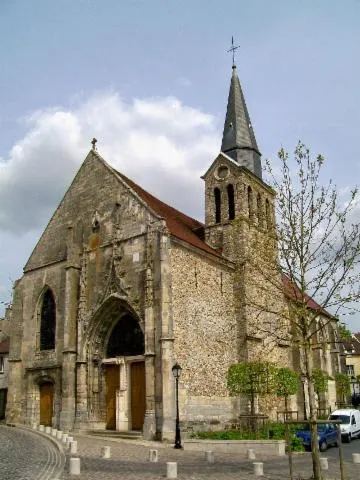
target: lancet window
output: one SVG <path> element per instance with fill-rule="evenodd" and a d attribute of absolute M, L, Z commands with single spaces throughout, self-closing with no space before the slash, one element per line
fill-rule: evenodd
<path fill-rule="evenodd" d="M 40 315 L 40 350 L 50 350 L 55 348 L 56 317 L 56 306 L 55 302 L 54 297 L 51 290 L 47 289 L 43 296 Z"/>
<path fill-rule="evenodd" d="M 235 217 L 235 211 L 234 192 L 234 188 L 232 184 L 229 184 L 227 187 L 228 201 L 228 216 L 229 220 L 233 220 Z"/>
<path fill-rule="evenodd" d="M 216 223 L 220 223 L 221 221 L 221 193 L 219 188 L 215 188 L 214 190 L 215 208 L 215 221 Z"/>

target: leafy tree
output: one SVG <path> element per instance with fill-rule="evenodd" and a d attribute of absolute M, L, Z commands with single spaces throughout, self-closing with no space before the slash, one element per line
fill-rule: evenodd
<path fill-rule="evenodd" d="M 344 340 L 353 338 L 352 337 L 352 334 L 350 330 L 347 327 L 345 323 L 339 323 L 338 328 L 340 337 Z"/>
<path fill-rule="evenodd" d="M 331 180 L 323 185 L 321 175 L 325 160 L 321 154 L 313 159 L 308 148 L 299 142 L 295 150 L 293 163 L 285 150 L 281 149 L 278 154 L 278 163 L 273 171 L 269 160 L 266 168 L 270 183 L 276 192 L 276 214 L 277 224 L 267 242 L 259 240 L 246 259 L 253 278 L 257 278 L 256 293 L 248 293 L 247 303 L 253 311 L 258 310 L 257 318 L 262 320 L 257 322 L 265 339 L 272 338 L 274 342 L 285 342 L 299 349 L 301 371 L 309 403 L 309 422 L 311 427 L 313 474 L 314 480 L 322 480 L 317 435 L 316 380 L 314 349 L 325 350 L 332 344 L 339 341 L 337 316 L 343 312 L 350 313 L 354 311 L 360 296 L 360 275 L 358 266 L 360 251 L 360 225 L 353 214 L 359 195 L 357 188 L 349 192 L 349 198 L 341 198 Z M 281 296 L 287 299 L 285 308 Z"/>
<path fill-rule="evenodd" d="M 319 409 L 321 410 L 325 410 L 325 406 L 323 402 L 322 401 L 323 394 L 327 392 L 328 390 L 328 384 L 329 378 L 328 374 L 324 371 L 320 369 L 316 368 L 315 367 L 312 371 L 312 380 L 314 387 L 315 392 L 317 395 L 319 403 Z"/>
<path fill-rule="evenodd" d="M 284 398 L 285 408 L 285 417 L 287 420 L 288 408 L 288 400 L 289 396 L 297 393 L 299 386 L 299 374 L 291 369 L 286 367 L 277 369 L 276 374 L 276 392 L 277 396 Z"/>
<path fill-rule="evenodd" d="M 245 362 L 243 363 L 234 364 L 229 367 L 227 378 L 227 385 L 231 395 L 239 395 L 244 394 L 249 397 L 251 408 L 251 415 L 255 417 L 255 403 L 257 395 L 262 395 L 273 392 L 275 388 L 275 383 L 276 369 L 274 365 L 268 362 Z"/>
<path fill-rule="evenodd" d="M 347 399 L 351 394 L 350 377 L 346 374 L 344 374 L 339 372 L 335 374 L 335 382 L 337 394 L 339 398 L 340 398 L 342 403 L 346 403 Z"/>
<path fill-rule="evenodd" d="M 314 389 L 318 396 L 322 393 L 324 393 L 328 391 L 328 383 L 329 377 L 327 373 L 322 370 L 317 368 L 313 368 L 312 373 L 312 380 L 314 385 Z"/>

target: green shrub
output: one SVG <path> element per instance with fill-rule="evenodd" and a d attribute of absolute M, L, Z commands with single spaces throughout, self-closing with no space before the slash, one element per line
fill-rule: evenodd
<path fill-rule="evenodd" d="M 285 424 L 278 422 L 272 422 L 263 428 L 255 432 L 242 430 L 225 430 L 210 432 L 212 431 L 196 432 L 191 435 L 191 438 L 194 438 L 208 440 L 246 440 L 265 439 L 284 440 L 286 435 Z M 291 443 L 292 451 L 304 451 L 302 440 L 295 436 L 295 426 L 289 426 L 291 437 Z"/>

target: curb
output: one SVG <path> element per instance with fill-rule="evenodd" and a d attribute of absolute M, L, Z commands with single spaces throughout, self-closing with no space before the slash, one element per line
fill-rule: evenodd
<path fill-rule="evenodd" d="M 17 428 L 23 430 L 39 435 L 53 443 L 57 448 L 59 452 L 61 459 L 62 466 L 57 469 L 52 476 L 54 479 L 59 478 L 63 473 L 65 469 L 66 461 L 66 456 L 63 445 L 60 441 L 53 437 L 47 434 L 31 428 L 25 425 L 19 424 L 6 424 L 6 426 L 11 427 Z"/>

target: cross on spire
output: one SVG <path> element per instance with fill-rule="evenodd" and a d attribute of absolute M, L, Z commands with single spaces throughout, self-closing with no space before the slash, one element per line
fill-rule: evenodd
<path fill-rule="evenodd" d="M 92 148 L 95 152 L 96 151 L 96 147 L 97 139 L 94 137 L 91 142 L 92 146 Z"/>
<path fill-rule="evenodd" d="M 240 49 L 240 45 L 236 46 L 234 46 L 234 42 L 233 37 L 232 35 L 232 42 L 231 47 L 228 51 L 227 49 L 228 54 L 230 52 L 232 52 L 232 57 L 233 69 L 235 66 L 235 55 L 234 57 L 235 52 L 239 47 Z"/>

